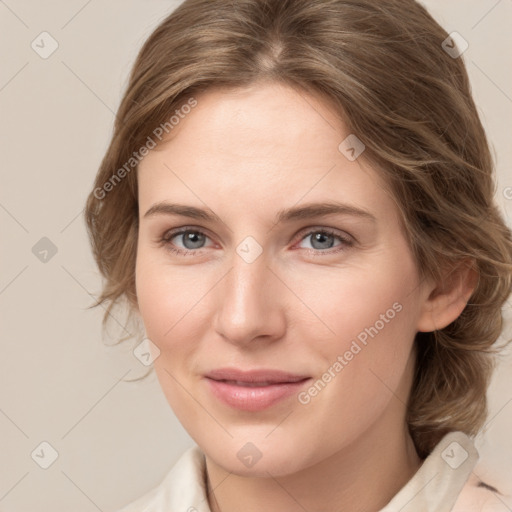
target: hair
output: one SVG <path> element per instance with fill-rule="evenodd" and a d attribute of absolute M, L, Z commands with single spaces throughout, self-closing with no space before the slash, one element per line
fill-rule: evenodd
<path fill-rule="evenodd" d="M 487 418 L 487 389 L 495 366 L 496 344 L 502 329 L 502 307 L 512 290 L 512 235 L 494 202 L 494 165 L 487 139 L 473 100 L 463 59 L 450 56 L 441 46 L 449 34 L 414 0 L 224 0 L 186 0 L 164 19 L 144 43 L 138 55 L 116 117 L 113 135 L 86 203 L 85 219 L 94 256 L 104 280 L 97 306 L 108 303 L 103 319 L 104 328 L 113 306 L 127 299 L 130 314 L 136 312 L 135 267 L 138 231 L 137 162 L 161 126 L 169 133 L 169 116 L 195 96 L 214 87 L 242 88 L 264 81 L 280 83 L 323 98 L 339 114 L 349 128 L 366 146 L 363 157 L 375 165 L 389 186 L 400 213 L 402 225 L 422 278 L 443 279 L 445 269 L 469 263 L 478 274 L 478 282 L 462 314 L 444 329 L 415 335 L 416 367 L 407 409 L 407 424 L 420 458 L 426 457 L 445 434 L 456 429 L 475 436 Z"/>

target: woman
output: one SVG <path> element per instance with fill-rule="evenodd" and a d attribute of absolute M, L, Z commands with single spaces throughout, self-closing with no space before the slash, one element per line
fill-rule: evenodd
<path fill-rule="evenodd" d="M 86 218 L 95 258 L 106 281 L 100 301 L 112 305 L 126 298 L 131 312 L 143 320 L 151 359 L 168 403 L 197 445 L 186 452 L 159 486 L 122 510 L 230 512 L 241 511 L 449 511 L 488 510 L 494 494 L 471 474 L 478 457 L 472 439 L 486 420 L 486 391 L 494 364 L 494 344 L 501 331 L 501 307 L 511 292 L 512 236 L 493 201 L 493 163 L 455 41 L 413 0 L 357 1 L 325 0 L 186 0 L 152 33 L 139 54 L 117 116 L 115 131 L 87 202 Z"/>

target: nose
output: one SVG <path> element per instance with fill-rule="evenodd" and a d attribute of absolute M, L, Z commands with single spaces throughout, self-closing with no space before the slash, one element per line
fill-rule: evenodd
<path fill-rule="evenodd" d="M 229 271 L 216 288 L 216 311 L 213 322 L 215 332 L 229 342 L 238 345 L 250 345 L 259 340 L 258 347 L 263 341 L 272 342 L 284 336 L 286 325 L 286 300 L 290 298 L 286 296 L 286 288 L 277 276 L 271 264 L 262 253 L 256 260 L 249 263 L 235 253 L 232 260 L 232 265 Z"/>

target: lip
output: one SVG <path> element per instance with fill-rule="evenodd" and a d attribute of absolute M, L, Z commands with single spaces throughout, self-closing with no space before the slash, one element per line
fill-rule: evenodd
<path fill-rule="evenodd" d="M 257 411 L 265 409 L 297 393 L 310 378 L 309 376 L 294 374 L 278 370 L 264 369 L 245 371 L 227 368 L 210 371 L 205 377 L 210 390 L 215 397 L 224 403 L 236 409 L 248 411 Z"/>

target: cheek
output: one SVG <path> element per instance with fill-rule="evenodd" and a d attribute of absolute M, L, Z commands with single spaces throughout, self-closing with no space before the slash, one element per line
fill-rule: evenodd
<path fill-rule="evenodd" d="M 153 336 L 157 344 L 170 345 L 176 337 L 177 333 L 185 327 L 190 328 L 192 319 L 201 311 L 201 300 L 207 292 L 210 286 L 204 274 L 199 274 L 190 267 L 186 270 L 173 268 L 146 256 L 142 250 L 136 263 L 136 286 L 139 309 L 149 338 Z"/>
<path fill-rule="evenodd" d="M 208 323 L 199 320 L 197 315 L 201 313 L 200 300 L 208 288 L 203 278 L 195 281 L 191 272 L 185 277 L 183 272 L 177 271 L 144 257 L 143 251 L 137 260 L 136 271 L 136 285 L 139 308 L 147 336 L 159 349 L 160 353 L 153 363 L 155 372 L 168 403 L 187 429 L 193 429 L 194 425 L 201 424 L 201 411 L 197 410 L 183 386 L 187 379 L 191 379 L 194 371 L 193 362 L 197 345 L 204 334 L 198 331 Z"/>
<path fill-rule="evenodd" d="M 417 280 L 416 272 L 412 260 L 405 258 L 397 262 L 391 257 L 381 259 L 370 266 L 333 269 L 312 272 L 296 282 L 294 289 L 306 307 L 304 318 L 313 319 L 310 323 L 311 329 L 316 327 L 318 336 L 325 341 L 316 347 L 320 349 L 325 348 L 326 352 L 349 350 L 352 340 L 358 340 L 362 346 L 375 338 L 383 338 L 390 339 L 393 345 L 406 343 L 414 333 L 415 318 L 417 314 L 417 296 L 414 292 Z"/>
<path fill-rule="evenodd" d="M 397 390 L 408 362 L 414 338 L 418 307 L 416 290 L 417 276 L 413 260 L 405 255 L 401 259 L 394 257 L 382 258 L 372 267 L 331 271 L 328 278 L 310 277 L 301 289 L 302 297 L 311 310 L 317 312 L 319 320 L 309 324 L 308 332 L 302 332 L 302 340 L 313 340 L 308 351 L 312 361 L 318 361 L 316 377 L 329 382 L 323 399 L 327 402 L 343 402 L 343 410 L 361 410 L 368 406 L 368 411 L 381 406 L 389 399 L 392 390 Z"/>
<path fill-rule="evenodd" d="M 151 340 L 159 345 L 158 341 L 171 326 L 169 321 L 168 312 L 173 310 L 173 295 L 168 292 L 164 279 L 157 279 L 157 268 L 144 260 L 144 258 L 138 258 L 136 268 L 136 290 L 140 313 L 143 320 L 147 335 Z"/>

